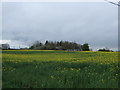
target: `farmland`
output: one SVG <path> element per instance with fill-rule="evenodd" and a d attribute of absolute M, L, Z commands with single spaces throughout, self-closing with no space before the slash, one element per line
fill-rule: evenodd
<path fill-rule="evenodd" d="M 64 51 L 44 50 L 3 50 L 2 53 L 2 75 L 3 73 L 2 80 L 2 84 L 3 88 L 118 88 L 118 61 L 118 52 L 102 52 L 82 51 Z"/>

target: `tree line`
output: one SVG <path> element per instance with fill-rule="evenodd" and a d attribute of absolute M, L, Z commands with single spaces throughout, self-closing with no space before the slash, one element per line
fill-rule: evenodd
<path fill-rule="evenodd" d="M 75 42 L 63 41 L 53 41 L 55 42 L 46 40 L 45 43 L 43 43 L 39 41 L 34 42 L 33 45 L 31 45 L 29 49 L 43 50 L 71 50 L 84 51 L 89 51 L 90 49 L 89 48 L 89 44 L 87 43 L 85 43 L 82 45 Z"/>

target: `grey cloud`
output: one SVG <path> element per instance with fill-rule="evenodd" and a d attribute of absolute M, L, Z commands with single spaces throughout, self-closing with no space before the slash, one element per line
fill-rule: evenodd
<path fill-rule="evenodd" d="M 93 47 L 91 48 L 107 46 L 111 48 L 117 48 L 117 36 L 118 38 L 117 32 L 118 34 L 117 25 L 117 7 L 110 5 L 106 3 L 94 3 L 90 2 L 92 3 L 3 3 L 3 39 L 21 41 L 27 42 L 31 41 L 39 40 L 43 41 L 48 40 L 54 40 L 52 41 L 59 40 L 64 40 L 75 41 L 79 43 L 83 43 L 88 42 Z"/>

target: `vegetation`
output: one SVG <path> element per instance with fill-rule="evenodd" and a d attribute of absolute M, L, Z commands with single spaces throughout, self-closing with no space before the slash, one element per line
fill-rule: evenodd
<path fill-rule="evenodd" d="M 89 51 L 89 47 L 88 43 L 86 43 L 82 45 L 82 50 L 85 51 Z"/>
<path fill-rule="evenodd" d="M 3 83 L 2 81 L 3 88 L 118 88 L 118 69 L 119 71 L 118 64 L 118 52 L 102 52 L 78 51 L 67 51 L 41 50 L 3 50 L 2 53 L 2 68 L 3 78 L 2 76 Z"/>
<path fill-rule="evenodd" d="M 104 49 L 100 49 L 97 51 L 102 51 L 109 52 L 113 52 L 113 51 L 108 49 L 102 48 Z"/>
<path fill-rule="evenodd" d="M 82 45 L 78 44 L 74 42 L 64 41 L 59 41 L 55 42 L 51 41 L 46 41 L 45 44 L 42 43 L 38 41 L 36 41 L 30 48 L 30 49 L 34 49 L 45 50 L 70 50 L 83 51 L 89 51 L 89 45 L 86 43 Z"/>

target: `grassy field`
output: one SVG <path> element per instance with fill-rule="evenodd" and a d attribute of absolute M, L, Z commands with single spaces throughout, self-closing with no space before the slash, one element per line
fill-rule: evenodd
<path fill-rule="evenodd" d="M 116 52 L 86 52 L 80 51 L 82 52 L 76 51 L 56 51 L 42 50 L 44 51 L 36 50 L 6 50 L 2 51 L 2 75 L 3 73 L 2 80 L 2 84 L 3 88 L 118 88 L 118 53 Z"/>

